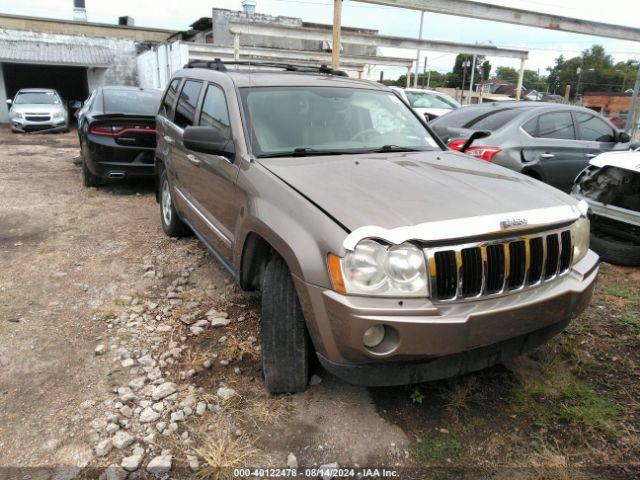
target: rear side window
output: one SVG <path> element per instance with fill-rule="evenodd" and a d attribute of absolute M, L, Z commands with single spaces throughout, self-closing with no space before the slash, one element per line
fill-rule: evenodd
<path fill-rule="evenodd" d="M 176 108 L 174 123 L 181 128 L 185 128 L 194 124 L 195 114 L 197 104 L 200 92 L 203 83 L 199 81 L 186 80 L 180 94 Z"/>
<path fill-rule="evenodd" d="M 584 113 L 577 113 L 576 118 L 578 125 L 580 141 L 581 140 L 603 142 L 615 142 L 616 137 L 615 132 L 605 121 L 595 116 Z"/>
<path fill-rule="evenodd" d="M 230 124 L 227 106 L 223 91 L 218 87 L 214 85 L 208 85 L 203 102 L 198 126 L 204 126 L 213 127 L 220 131 L 226 137 L 230 137 L 231 133 Z"/>
<path fill-rule="evenodd" d="M 144 115 L 153 115 L 157 112 L 160 101 L 160 92 L 151 90 L 109 89 L 103 90 L 104 113 L 122 113 Z"/>
<path fill-rule="evenodd" d="M 568 112 L 556 112 L 543 114 L 538 117 L 538 128 L 535 136 L 541 138 L 576 140 L 575 131 L 573 121 L 571 114 Z"/>
<path fill-rule="evenodd" d="M 172 120 L 171 115 L 177 94 L 177 90 L 180 82 L 180 78 L 177 78 L 172 80 L 167 90 L 161 106 L 159 114 L 165 117 L 170 120 Z"/>
<path fill-rule="evenodd" d="M 472 128 L 476 130 L 482 130 L 495 131 L 501 128 L 517 116 L 524 112 L 520 109 L 504 109 L 506 110 L 501 110 L 473 121 L 467 124 L 466 128 Z"/>

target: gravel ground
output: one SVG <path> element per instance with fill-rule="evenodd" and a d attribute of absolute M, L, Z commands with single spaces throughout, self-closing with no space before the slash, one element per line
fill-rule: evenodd
<path fill-rule="evenodd" d="M 528 357 L 466 377 L 423 385 L 381 389 L 366 389 L 348 385 L 319 370 L 305 394 L 271 397 L 264 390 L 260 375 L 259 298 L 239 291 L 227 275 L 196 239 L 169 239 L 162 233 L 151 183 L 126 182 L 89 190 L 81 186 L 77 141 L 74 135 L 12 135 L 6 128 L 0 133 L 0 413 L 0 478 L 192 478 L 226 478 L 239 466 L 288 467 L 395 467 L 403 478 L 604 478 L 637 478 L 640 427 L 638 402 L 640 325 L 640 276 L 637 271 L 605 266 L 593 306 L 562 335 Z"/>

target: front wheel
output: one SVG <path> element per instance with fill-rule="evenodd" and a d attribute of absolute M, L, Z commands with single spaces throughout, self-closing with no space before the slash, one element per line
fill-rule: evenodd
<path fill-rule="evenodd" d="M 640 245 L 636 244 L 609 236 L 597 231 L 591 234 L 590 245 L 591 249 L 595 251 L 600 257 L 604 261 L 612 264 L 631 267 L 636 266 L 640 266 Z"/>
<path fill-rule="evenodd" d="M 188 236 L 191 232 L 189 228 L 179 217 L 175 208 L 172 198 L 171 190 L 166 172 L 167 171 L 163 169 L 160 176 L 160 205 L 161 221 L 163 230 L 168 237 L 181 237 Z"/>
<path fill-rule="evenodd" d="M 289 269 L 281 256 L 274 256 L 267 262 L 262 283 L 262 309 L 261 332 L 263 373 L 267 390 L 272 394 L 303 392 L 307 387 L 310 369 L 311 343 L 299 301 Z"/>

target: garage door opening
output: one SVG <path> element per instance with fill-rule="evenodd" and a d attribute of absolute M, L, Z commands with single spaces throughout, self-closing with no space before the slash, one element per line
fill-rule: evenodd
<path fill-rule="evenodd" d="M 81 67 L 3 63 L 3 73 L 7 97 L 12 99 L 21 88 L 48 88 L 57 90 L 65 103 L 76 100 L 83 101 L 88 97 L 87 68 Z"/>

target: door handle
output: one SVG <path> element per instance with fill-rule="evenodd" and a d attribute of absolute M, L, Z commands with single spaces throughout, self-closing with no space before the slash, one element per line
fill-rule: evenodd
<path fill-rule="evenodd" d="M 174 143 L 174 139 L 171 137 L 167 135 L 164 135 L 164 141 L 168 144 L 173 145 Z"/>
<path fill-rule="evenodd" d="M 587 153 L 585 156 L 588 158 L 594 158 L 598 155 L 597 154 Z"/>
<path fill-rule="evenodd" d="M 542 158 L 548 159 L 549 158 L 554 158 L 555 156 L 554 154 L 550 153 L 543 153 L 539 156 Z"/>
<path fill-rule="evenodd" d="M 188 154 L 187 157 L 188 160 L 193 164 L 197 166 L 199 166 L 202 162 L 202 161 L 192 154 Z"/>

